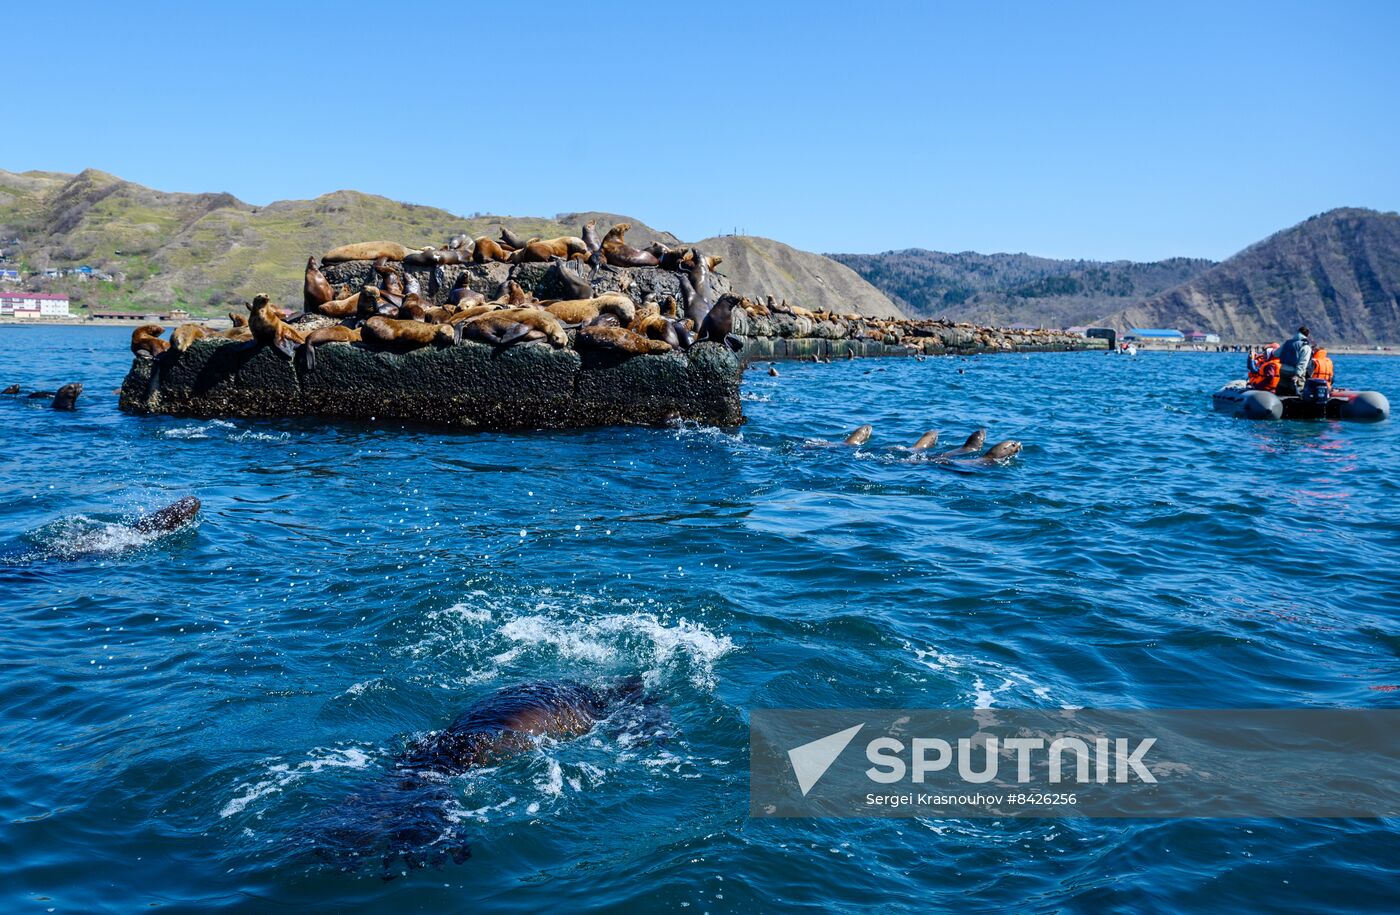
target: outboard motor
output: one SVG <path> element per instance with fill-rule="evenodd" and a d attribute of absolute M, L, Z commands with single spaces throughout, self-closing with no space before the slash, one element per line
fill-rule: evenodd
<path fill-rule="evenodd" d="M 1306 382 L 1300 397 L 1306 402 L 1317 405 L 1325 406 L 1331 397 L 1331 384 L 1324 378 L 1310 378 Z"/>

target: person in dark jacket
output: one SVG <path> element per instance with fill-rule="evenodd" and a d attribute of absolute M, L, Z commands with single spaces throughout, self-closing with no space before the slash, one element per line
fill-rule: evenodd
<path fill-rule="evenodd" d="M 1283 343 L 1275 354 L 1280 362 L 1280 376 L 1276 393 L 1280 396 L 1296 396 L 1301 394 L 1304 388 L 1312 357 L 1312 350 L 1308 326 L 1300 326 L 1296 335 Z"/>

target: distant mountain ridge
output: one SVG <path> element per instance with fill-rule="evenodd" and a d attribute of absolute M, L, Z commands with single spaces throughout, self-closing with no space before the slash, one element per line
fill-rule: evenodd
<path fill-rule="evenodd" d="M 44 288 L 68 292 L 76 302 L 96 310 L 166 310 L 178 304 L 204 314 L 233 310 L 259 292 L 268 291 L 276 300 L 298 305 L 305 259 L 346 242 L 389 239 L 414 247 L 439 246 L 453 234 L 495 235 L 503 225 L 521 236 L 577 235 L 583 222 L 596 217 L 602 230 L 622 221 L 631 223 L 627 241 L 642 247 L 655 240 L 674 246 L 682 241 L 635 218 L 605 213 L 570 213 L 551 218 L 500 216 L 460 217 L 443 210 L 343 189 L 311 200 L 283 200 L 258 208 L 226 193 L 192 194 L 160 192 L 93 169 L 77 174 L 0 171 L 0 248 L 6 255 L 5 267 L 22 266 L 28 271 L 87 265 L 117 276 L 114 283 L 61 279 L 40 281 Z M 702 241 L 704 251 L 726 257 L 719 269 L 739 294 L 784 296 L 795 304 L 895 316 L 900 310 L 880 292 L 837 262 L 766 239 L 735 240 L 724 237 Z M 763 257 L 748 257 L 748 250 L 763 251 Z"/>
<path fill-rule="evenodd" d="M 1050 259 L 1023 254 L 944 253 L 919 248 L 872 255 L 832 254 L 827 256 L 848 266 L 912 314 L 1000 325 L 1027 323 L 1060 326 L 1081 325 L 1170 288 L 1213 267 L 1215 262 L 1202 259 L 1176 258 L 1150 263 Z"/>
<path fill-rule="evenodd" d="M 1323 213 L 1268 237 L 1213 268 L 1173 288 L 1108 316 L 1107 322 L 1115 326 L 1202 327 L 1218 333 L 1225 339 L 1259 341 L 1284 337 L 1301 324 L 1308 325 L 1315 338 L 1325 342 L 1369 345 L 1400 342 L 1400 215 L 1359 208 L 1342 208 Z"/>

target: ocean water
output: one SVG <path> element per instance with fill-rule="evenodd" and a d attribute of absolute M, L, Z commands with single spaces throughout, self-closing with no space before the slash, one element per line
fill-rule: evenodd
<path fill-rule="evenodd" d="M 743 430 L 631 428 L 496 436 L 381 424 L 139 418 L 118 413 L 114 393 L 129 363 L 124 329 L 0 329 L 0 386 L 87 385 L 75 414 L 18 398 L 0 398 L 4 555 L 0 570 L 0 851 L 3 911 L 278 910 L 302 906 L 416 911 L 582 909 L 745 913 L 775 903 L 849 911 L 895 908 L 1388 910 L 1400 900 L 1400 827 L 1394 821 L 754 820 L 747 819 L 747 711 L 753 707 L 1395 707 L 1400 701 L 1400 521 L 1396 424 L 1248 423 L 1212 413 L 1208 393 L 1239 372 L 1239 355 L 1074 354 L 780 365 L 747 374 Z M 597 679 L 640 673 L 666 720 L 654 730 L 601 730 L 450 781 L 450 821 L 470 860 L 404 871 L 338 870 L 318 855 L 317 818 L 382 775 L 397 751 L 494 689 L 542 677 Z M 1026 445 L 1012 465 L 958 473 L 897 450 L 935 427 L 951 447 L 978 426 Z M 189 493 L 204 501 L 198 524 L 167 536 L 140 536 L 123 522 Z M 1400 360 L 1340 356 L 1339 381 L 1400 396 Z M 876 429 L 865 448 L 823 447 L 865 421 Z"/>

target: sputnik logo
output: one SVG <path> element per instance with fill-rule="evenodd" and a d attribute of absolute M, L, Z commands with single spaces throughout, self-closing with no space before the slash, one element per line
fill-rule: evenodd
<path fill-rule="evenodd" d="M 789 750 L 788 755 L 802 794 L 805 797 L 849 744 L 864 725 L 859 724 Z"/>

